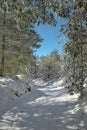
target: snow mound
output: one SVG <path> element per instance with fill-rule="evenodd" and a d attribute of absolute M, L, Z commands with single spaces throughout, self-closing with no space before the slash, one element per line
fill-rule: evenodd
<path fill-rule="evenodd" d="M 12 78 L 14 77 L 0 77 L 0 104 L 2 104 L 9 100 L 13 100 L 18 97 L 22 96 L 23 94 L 28 92 L 31 91 L 31 84 L 30 86 L 29 82 L 23 80 L 17 77 Z"/>

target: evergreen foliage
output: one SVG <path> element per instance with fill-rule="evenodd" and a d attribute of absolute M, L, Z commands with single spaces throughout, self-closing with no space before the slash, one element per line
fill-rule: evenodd
<path fill-rule="evenodd" d="M 58 77 L 59 77 L 60 63 L 63 63 L 64 63 L 66 82 L 69 83 L 68 86 L 69 92 L 75 91 L 76 92 L 80 92 L 82 96 L 83 94 L 83 86 L 85 79 L 87 76 L 87 22 L 87 0 L 57 0 L 59 1 L 53 0 L 20 0 L 0 0 L 0 74 L 1 76 L 5 74 L 6 73 L 10 73 L 15 74 L 19 72 L 25 73 L 29 72 L 29 76 L 32 72 L 32 76 L 33 78 L 35 72 L 38 75 L 37 71 L 38 73 L 39 71 L 39 75 L 43 77 L 43 79 L 48 80 Z M 61 61 L 57 51 L 55 50 L 48 56 L 41 57 L 39 62 L 37 64 L 36 59 L 36 58 L 34 54 L 34 50 L 40 47 L 40 42 L 42 42 L 42 38 L 36 33 L 34 29 L 34 25 L 45 24 L 45 23 L 50 24 L 56 26 L 55 15 L 65 18 L 69 20 L 67 25 L 62 25 L 61 27 L 61 31 L 68 37 L 68 41 L 64 46 L 64 61 L 62 62 Z"/>
<path fill-rule="evenodd" d="M 1 0 L 0 3 L 0 18 L 1 16 L 0 23 L 0 75 L 4 75 L 4 74 L 9 72 L 12 73 L 16 73 L 20 71 L 20 68 L 26 68 L 22 66 L 24 66 L 28 64 L 34 56 L 33 55 L 33 51 L 36 47 L 37 48 L 41 46 L 36 42 L 41 42 L 42 40 L 38 34 L 34 31 L 34 25 L 36 22 L 39 26 L 40 23 L 47 23 L 52 25 L 56 25 L 56 22 L 54 18 L 53 11 L 52 11 L 54 6 L 55 8 L 55 2 L 56 4 L 57 7 L 57 3 L 56 1 L 54 2 L 45 0 L 46 1 L 34 0 L 36 1 L 30 0 Z"/>
<path fill-rule="evenodd" d="M 54 52 L 53 50 L 49 56 L 42 56 L 40 59 L 39 66 L 40 70 L 40 74 L 43 79 L 43 80 L 47 81 L 48 80 L 59 78 L 60 64 L 60 57 L 57 50 L 54 50 Z"/>
<path fill-rule="evenodd" d="M 80 92 L 81 97 L 83 97 L 84 82 L 87 76 L 87 37 L 87 17 L 86 19 L 87 11 L 87 1 L 80 1 L 82 0 L 74 1 L 70 1 L 68 0 L 65 5 L 62 3 L 63 6 L 69 10 L 66 12 L 65 13 L 65 17 L 69 19 L 69 21 L 65 29 L 63 24 L 60 31 L 63 31 L 66 35 L 67 33 L 68 41 L 64 47 L 64 52 L 65 70 L 66 84 L 68 89 L 71 95 L 72 94 L 74 90 L 74 92 Z M 62 7 L 61 10 L 63 9 Z"/>

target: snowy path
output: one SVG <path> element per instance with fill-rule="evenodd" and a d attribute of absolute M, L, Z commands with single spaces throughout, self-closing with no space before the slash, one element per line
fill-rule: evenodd
<path fill-rule="evenodd" d="M 84 129 L 83 124 L 80 123 L 79 115 L 77 110 L 78 106 L 77 101 L 77 97 L 75 96 L 70 96 L 67 94 L 65 92 L 64 88 L 60 86 L 62 86 L 62 82 L 51 84 L 53 83 L 43 84 L 36 82 L 36 84 L 33 88 L 31 93 L 27 93 L 27 94 L 17 99 L 12 101 L 4 106 L 4 108 L 0 109 L 1 113 L 0 118 L 0 130 L 83 130 L 87 130 L 87 129 Z M 79 129 L 78 129 L 78 125 L 81 128 Z"/>

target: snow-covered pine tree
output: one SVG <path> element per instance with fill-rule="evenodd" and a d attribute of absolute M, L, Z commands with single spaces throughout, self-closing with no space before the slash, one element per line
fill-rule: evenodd
<path fill-rule="evenodd" d="M 41 77 L 45 80 L 49 80 L 59 78 L 60 64 L 60 57 L 57 50 L 54 50 L 54 52 L 53 50 L 49 56 L 44 56 L 40 58 L 39 67 L 40 65 L 39 69 L 40 67 L 40 73 Z"/>
<path fill-rule="evenodd" d="M 83 95 L 84 82 L 87 76 L 87 38 L 86 40 L 87 31 L 84 24 L 83 26 L 80 22 L 80 25 L 75 25 L 72 30 L 70 28 L 70 33 L 69 31 L 68 35 L 70 39 L 69 43 L 66 44 L 64 50 L 65 48 L 65 74 L 67 86 L 70 93 L 72 94 L 73 90 L 75 92 L 80 92 L 81 98 Z"/>
<path fill-rule="evenodd" d="M 18 69 L 20 71 L 19 67 L 23 64 L 29 63 L 32 60 L 30 60 L 33 55 L 33 49 L 36 48 L 37 48 L 41 45 L 36 43 L 39 42 L 43 41 L 42 40 L 38 34 L 33 30 L 33 27 L 29 29 L 21 29 L 21 31 L 16 28 L 14 22 L 10 21 L 9 20 L 7 15 L 6 14 L 5 21 L 5 25 L 3 25 L 3 15 L 1 12 L 1 16 L 2 20 L 0 22 L 0 29 L 1 27 L 0 34 L 1 34 L 0 37 L 1 37 L 0 40 L 0 44 L 1 44 L 0 48 L 0 52 L 1 56 L 0 54 L 1 64 L 1 69 L 0 71 L 2 76 L 2 73 L 7 72 L 12 72 L 12 71 L 16 73 L 18 72 Z M 11 24 L 11 28 L 10 26 Z M 4 36 L 4 40 L 3 38 Z"/>
<path fill-rule="evenodd" d="M 1 43 L 0 50 L 0 75 L 4 75 L 3 74 L 8 72 L 15 73 L 13 72 L 17 73 L 19 69 L 20 72 L 20 67 L 23 68 L 23 65 L 22 67 L 20 66 L 27 63 L 27 64 L 32 60 L 30 60 L 33 55 L 33 49 L 36 48 L 40 47 L 40 44 L 37 44 L 37 42 L 41 42 L 42 40 L 38 34 L 34 31 L 34 27 L 30 25 L 31 26 L 27 25 L 30 23 L 25 19 L 19 20 L 17 12 L 15 12 L 15 9 L 12 10 L 11 11 L 13 2 L 9 3 L 11 1 L 0 1 L 0 34 L 0 45 Z M 23 23 L 22 23 L 22 27 L 20 22 L 21 20 L 21 22 L 25 21 L 24 25 Z M 21 6 L 20 4 L 20 8 L 22 8 Z M 26 22 L 26 26 L 25 24 Z"/>
<path fill-rule="evenodd" d="M 56 21 L 54 20 L 54 16 L 53 12 L 55 12 L 58 6 L 58 4 L 55 0 L 54 2 L 50 0 L 51 1 L 44 0 L 46 1 L 39 1 L 41 0 L 35 1 L 29 0 L 21 0 L 23 1 L 17 0 L 1 0 L 0 3 L 0 15 L 3 15 L 2 18 L 3 19 L 0 24 L 1 24 L 2 29 L 0 29 L 1 33 L 0 36 L 1 36 L 0 40 L 1 39 L 0 43 L 2 48 L 1 49 L 1 53 L 0 70 L 0 75 L 3 75 L 5 69 L 7 65 L 5 67 L 5 60 L 9 58 L 7 58 L 8 53 L 5 58 L 6 46 L 9 45 L 11 47 L 10 43 L 14 43 L 15 47 L 18 51 L 20 47 L 18 46 L 21 41 L 21 36 L 23 35 L 22 41 L 24 37 L 23 31 L 25 33 L 26 28 L 29 28 L 36 23 L 39 25 L 41 23 L 47 23 L 52 25 L 56 25 Z M 31 36 L 30 38 L 33 39 L 32 46 L 32 48 L 36 45 L 35 44 L 34 42 L 36 41 L 30 34 L 27 36 Z M 14 57 L 13 56 L 11 63 L 13 63 L 12 61 L 14 61 L 17 59 Z M 17 53 L 13 51 L 12 54 L 13 52 L 16 56 Z M 29 42 L 31 42 L 31 41 L 29 38 Z M 25 35 L 26 39 L 28 38 Z M 30 48 L 30 53 L 32 50 L 32 49 L 31 50 Z M 11 51 L 7 51 L 7 53 L 9 52 Z M 18 37 L 19 38 L 17 39 L 16 37 Z M 16 43 L 18 43 L 19 44 L 15 44 Z M 19 39 L 20 39 L 20 41 L 18 40 Z M 7 64 L 9 64 L 8 62 Z M 16 38 L 16 41 L 15 39 Z M 7 48 L 8 50 L 8 47 Z M 19 67 L 19 64 L 18 65 Z"/>
<path fill-rule="evenodd" d="M 65 53 L 64 55 L 65 67 L 64 65 L 65 71 L 65 75 L 69 91 L 72 93 L 72 91 L 79 92 L 80 92 L 81 95 L 83 95 L 83 87 L 84 81 L 87 75 L 87 42 L 87 1 L 85 0 L 69 0 L 65 1 L 61 0 L 61 2 L 59 2 L 58 15 L 60 15 L 60 17 L 67 18 L 68 20 L 68 21 L 65 27 L 63 24 L 61 27 L 61 31 L 64 31 L 64 35 L 65 33 L 68 37 L 68 42 L 65 44 L 64 49 Z"/>

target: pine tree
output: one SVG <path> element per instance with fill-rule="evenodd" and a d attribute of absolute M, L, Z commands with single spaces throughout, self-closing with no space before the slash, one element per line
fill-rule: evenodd
<path fill-rule="evenodd" d="M 87 43 L 87 19 L 86 15 L 87 9 L 87 1 L 83 0 L 84 1 L 78 0 L 79 1 L 73 0 L 69 0 L 65 1 L 61 0 L 60 5 L 58 9 L 58 15 L 59 15 L 64 18 L 66 18 L 68 19 L 68 23 L 66 25 L 62 25 L 61 27 L 61 31 L 68 37 L 68 43 L 67 41 L 64 47 L 65 54 L 64 55 L 65 66 L 64 64 L 65 72 L 66 81 L 68 86 L 68 88 L 70 93 L 72 94 L 73 90 L 75 92 L 80 92 L 81 97 L 83 94 L 83 86 L 85 79 L 87 76 Z"/>
<path fill-rule="evenodd" d="M 70 39 L 71 39 L 69 43 L 65 45 L 65 66 L 66 70 L 65 73 L 67 70 L 66 76 L 66 80 L 68 83 L 70 82 L 72 83 L 66 85 L 68 85 L 68 88 L 71 94 L 74 90 L 74 92 L 80 92 L 81 97 L 83 96 L 84 82 L 87 76 L 87 47 L 86 32 L 87 30 L 85 28 L 85 24 L 84 26 L 80 25 L 79 27 L 77 26 L 76 25 L 77 29 L 75 28 L 68 33 Z M 76 38 L 75 36 L 76 34 Z"/>
<path fill-rule="evenodd" d="M 22 59 L 23 62 L 23 57 L 25 57 L 26 56 L 22 55 L 24 50 L 22 47 L 26 47 L 27 45 L 27 54 L 30 53 L 32 57 L 33 48 L 38 47 L 40 46 L 37 44 L 35 44 L 39 41 L 37 40 L 41 41 L 41 39 L 37 36 L 33 34 L 35 33 L 31 31 L 31 29 L 36 22 L 39 26 L 40 23 L 46 23 L 54 25 L 56 24 L 56 21 L 54 20 L 54 16 L 52 11 L 55 6 L 55 4 L 53 3 L 56 3 L 56 8 L 57 6 L 57 2 L 53 2 L 51 0 L 48 2 L 47 0 L 43 1 L 35 1 L 29 0 L 31 1 L 25 0 L 21 0 L 23 1 L 17 0 L 1 0 L 0 3 L 0 13 L 1 17 L 0 22 L 1 27 L 0 32 L 0 42 L 1 46 L 0 50 L 1 55 L 0 68 L 0 75 L 3 75 L 4 71 L 8 68 L 8 64 L 13 63 L 15 62 L 13 61 L 19 61 Z M 11 61 L 7 61 L 5 65 L 6 58 L 7 59 L 9 59 L 10 53 L 15 55 L 12 56 L 14 57 L 11 57 Z M 29 43 L 30 49 L 28 49 L 28 44 L 24 42 L 29 39 Z M 20 54 L 21 50 L 22 52 L 22 53 L 19 57 L 18 54 L 18 50 Z M 15 64 L 18 66 L 19 66 L 19 63 Z M 26 55 L 25 52 L 24 54 Z M 9 55 L 8 57 L 6 56 Z M 49 12 L 48 10 L 49 8 Z M 23 45 L 24 44 L 26 45 Z"/>
<path fill-rule="evenodd" d="M 40 70 L 40 75 L 43 79 L 44 80 L 49 80 L 59 78 L 60 64 L 60 55 L 59 57 L 58 52 L 59 51 L 55 50 L 54 51 L 53 50 L 49 56 L 44 56 L 40 58 L 39 66 Z"/>

